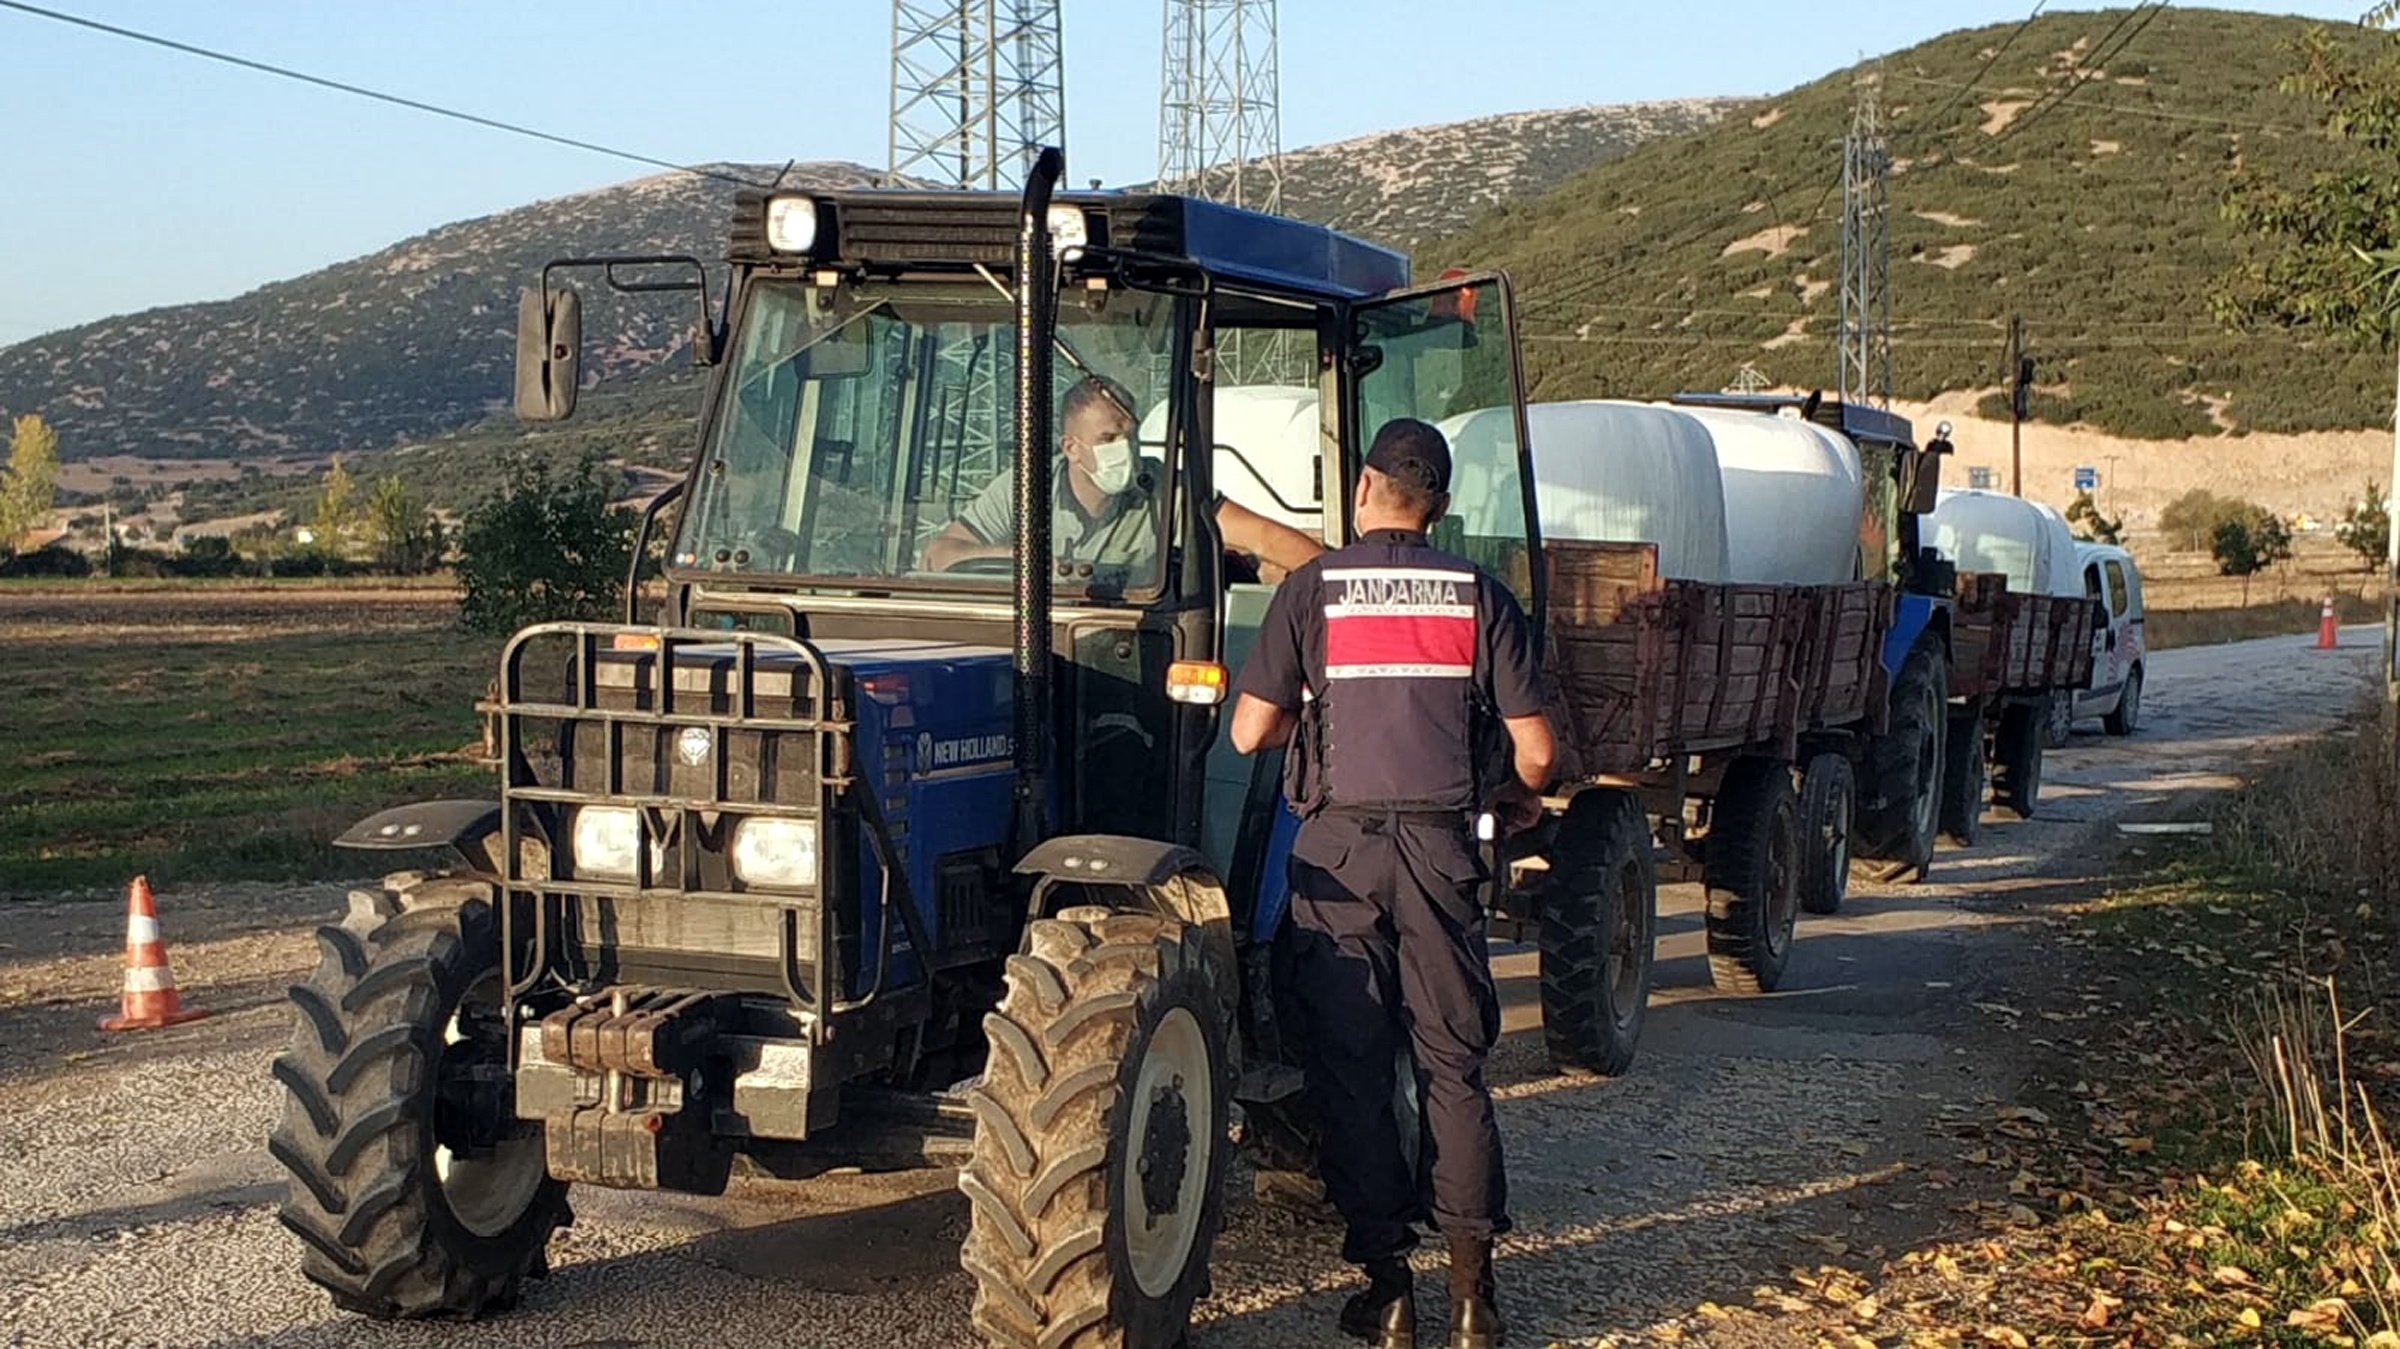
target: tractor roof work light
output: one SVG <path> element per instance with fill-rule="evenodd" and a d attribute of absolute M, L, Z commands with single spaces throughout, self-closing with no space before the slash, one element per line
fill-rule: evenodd
<path fill-rule="evenodd" d="M 1053 204 L 1047 209 L 1046 226 L 1050 234 L 1054 256 L 1062 261 L 1074 261 L 1088 248 L 1090 241 L 1090 227 L 1085 213 L 1080 207 L 1064 204 Z"/>
<path fill-rule="evenodd" d="M 765 236 L 769 247 L 777 252 L 806 255 L 815 247 L 818 237 L 818 205 L 814 199 L 804 196 L 778 196 L 769 199 L 765 208 Z"/>

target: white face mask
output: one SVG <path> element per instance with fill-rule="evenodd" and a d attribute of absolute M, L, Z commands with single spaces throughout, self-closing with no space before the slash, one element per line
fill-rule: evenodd
<path fill-rule="evenodd" d="M 1123 491 L 1131 484 L 1136 457 L 1134 444 L 1130 436 L 1099 443 L 1092 447 L 1093 461 L 1091 476 L 1096 486 L 1105 494 L 1114 495 Z"/>

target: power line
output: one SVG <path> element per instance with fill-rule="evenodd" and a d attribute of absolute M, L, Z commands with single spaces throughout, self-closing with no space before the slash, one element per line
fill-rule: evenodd
<path fill-rule="evenodd" d="M 228 53 L 15 0 L 0 0 L 0 8 L 282 78 L 545 142 L 636 163 L 747 186 L 765 186 L 721 171 L 689 166 L 340 81 Z"/>
<path fill-rule="evenodd" d="M 2034 21 L 2046 5 L 2046 0 L 2038 0 L 2033 9 L 2002 41 L 1960 91 L 1924 121 L 1937 123 L 1961 102 L 1969 91 L 1990 71 L 1997 61 Z"/>
<path fill-rule="evenodd" d="M 2037 100 L 2037 105 L 2004 128 L 1997 139 L 2005 139 L 2021 133 L 2063 104 L 2104 71 L 2107 62 L 2112 61 L 2128 47 L 2167 6 L 2168 0 L 2158 0 L 2146 9 L 2139 6 L 2129 11 L 2117 28 L 2124 29 L 2127 22 L 2139 17 L 2112 49 L 2106 36 L 2096 45 L 2088 61 L 2081 63 L 2076 77 L 2046 103 Z"/>
<path fill-rule="evenodd" d="M 2312 129 L 2271 123 L 2252 123 L 2201 114 L 2188 113 L 2109 102 L 2097 103 L 2085 98 L 2080 106 L 2119 115 L 2274 134 L 2310 134 Z M 2012 92 L 2006 89 L 1981 88 L 1929 77 L 1899 73 L 1891 78 L 1927 87 L 1958 90 L 1966 94 L 1997 95 Z"/>

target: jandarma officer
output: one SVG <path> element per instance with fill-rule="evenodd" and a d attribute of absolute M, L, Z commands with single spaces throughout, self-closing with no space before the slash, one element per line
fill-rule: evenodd
<path fill-rule="evenodd" d="M 1287 788 L 1305 821 L 1290 863 L 1293 906 L 1285 979 L 1307 1051 L 1309 1088 L 1323 1127 L 1322 1178 L 1347 1227 L 1343 1258 L 1364 1267 L 1369 1283 L 1342 1308 L 1342 1329 L 1388 1347 L 1414 1345 L 1415 1312 L 1408 1254 L 1427 1188 L 1408 1168 L 1393 1104 L 1396 1054 L 1406 1036 L 1424 1105 L 1431 1216 L 1448 1241 L 1453 1349 L 1487 1349 L 1502 1336 L 1492 1277 L 1493 1235 L 1508 1229 L 1504 1162 L 1484 1066 L 1500 1030 L 1478 893 L 1483 877 L 1472 821 L 1487 809 L 1520 823 L 1537 810 L 1555 755 L 1523 612 L 1508 590 L 1469 561 L 1432 548 L 1426 531 L 1447 510 L 1452 456 L 1438 429 L 1404 418 L 1382 426 L 1370 446 L 1354 502 L 1359 541 L 1298 568 L 1278 590 L 1240 681 L 1231 735 L 1244 754 L 1288 742 Z M 1497 783 L 1478 781 L 1492 720 L 1506 727 L 1514 768 Z"/>

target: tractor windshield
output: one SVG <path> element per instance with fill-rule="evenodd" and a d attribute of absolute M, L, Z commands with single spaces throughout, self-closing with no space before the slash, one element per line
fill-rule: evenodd
<path fill-rule="evenodd" d="M 1006 587 L 1013 539 L 1014 339 L 1012 301 L 982 282 L 857 284 L 829 292 L 797 281 L 767 281 L 749 289 L 705 462 L 672 559 L 679 568 L 798 577 L 841 586 L 894 581 L 982 590 Z M 1061 306 L 1053 396 L 1054 540 L 1059 586 L 1107 596 L 1161 584 L 1172 481 L 1159 443 L 1142 444 L 1144 419 L 1166 397 L 1175 329 L 1171 297 L 1121 290 L 1089 299 L 1071 294 Z"/>

